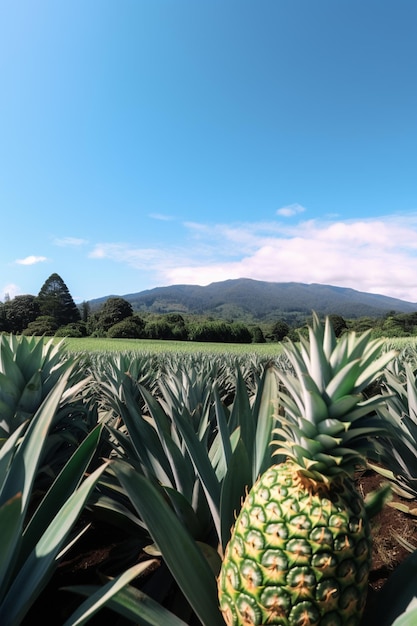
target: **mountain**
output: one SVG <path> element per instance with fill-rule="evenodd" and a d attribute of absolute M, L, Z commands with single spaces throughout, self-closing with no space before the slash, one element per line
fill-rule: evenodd
<path fill-rule="evenodd" d="M 190 285 L 176 285 L 152 289 L 120 296 L 131 303 L 135 312 L 152 312 L 159 313 L 178 312 L 183 314 L 208 315 L 217 318 L 251 321 L 267 321 L 285 318 L 289 322 L 307 317 L 314 309 L 319 315 L 338 314 L 348 319 L 352 319 L 365 316 L 374 317 L 381 317 L 391 311 L 398 313 L 406 313 L 417 312 L 417 304 L 390 297 L 358 291 L 353 289 L 321 284 L 308 284 L 293 282 L 268 282 L 242 278 L 212 283 L 206 286 Z M 110 296 L 89 301 L 92 310 L 99 308 Z"/>

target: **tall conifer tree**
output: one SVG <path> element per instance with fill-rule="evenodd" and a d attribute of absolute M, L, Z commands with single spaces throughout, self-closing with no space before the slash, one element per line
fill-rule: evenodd
<path fill-rule="evenodd" d="M 80 313 L 66 285 L 62 279 L 57 273 L 53 273 L 45 282 L 40 291 L 37 298 L 41 313 L 44 315 L 49 315 L 53 317 L 57 323 L 59 327 L 74 322 L 80 321 Z"/>

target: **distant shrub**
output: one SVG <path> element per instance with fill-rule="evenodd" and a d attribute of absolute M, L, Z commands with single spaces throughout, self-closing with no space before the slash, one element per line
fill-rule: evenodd
<path fill-rule="evenodd" d="M 146 323 L 144 330 L 145 337 L 149 339 L 174 339 L 173 329 L 171 325 L 163 319 L 157 319 L 155 320 L 151 320 Z"/>
<path fill-rule="evenodd" d="M 291 329 L 289 325 L 285 321 L 281 320 L 277 320 L 272 326 L 269 335 L 272 341 L 281 341 L 289 335 Z"/>
<path fill-rule="evenodd" d="M 228 323 L 220 321 L 207 321 L 199 323 L 190 324 L 189 329 L 189 338 L 191 341 L 214 342 L 239 343 L 252 343 L 252 336 L 249 330 L 245 325 L 238 323 Z"/>
<path fill-rule="evenodd" d="M 110 297 L 104 304 L 102 308 L 99 312 L 98 325 L 104 332 L 108 332 L 111 327 L 132 316 L 133 314 L 133 310 L 131 304 L 123 298 L 119 297 Z"/>
<path fill-rule="evenodd" d="M 230 328 L 231 336 L 230 341 L 234 343 L 252 343 L 252 335 L 250 331 L 247 326 L 242 323 L 235 322 L 230 324 Z"/>
<path fill-rule="evenodd" d="M 259 326 L 257 326 L 251 329 L 251 331 L 252 339 L 253 343 L 265 343 L 266 341 L 264 334 L 262 330 Z"/>
<path fill-rule="evenodd" d="M 58 337 L 71 337 L 78 338 L 85 337 L 87 333 L 86 332 L 86 326 L 84 322 L 77 322 L 75 323 L 71 323 L 61 327 L 56 331 L 55 336 Z"/>
<path fill-rule="evenodd" d="M 34 321 L 29 323 L 27 328 L 23 331 L 22 335 L 49 336 L 53 336 L 58 329 L 58 325 L 53 316 L 44 315 L 38 317 Z"/>
<path fill-rule="evenodd" d="M 107 337 L 112 338 L 130 338 L 134 339 L 143 337 L 143 333 L 144 323 L 142 319 L 138 316 L 132 315 L 117 323 L 110 327 L 107 333 Z"/>

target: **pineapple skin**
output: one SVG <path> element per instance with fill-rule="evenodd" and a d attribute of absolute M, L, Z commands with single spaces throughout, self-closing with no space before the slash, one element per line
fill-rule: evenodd
<path fill-rule="evenodd" d="M 284 626 L 358 626 L 365 607 L 371 558 L 371 534 L 363 500 L 350 477 L 342 473 L 334 477 L 326 484 L 304 478 L 299 466 L 292 461 L 270 467 L 255 483 L 246 498 L 235 523 L 231 538 L 226 548 L 218 583 L 219 602 L 225 623 L 229 626 L 257 626 L 274 624 Z"/>

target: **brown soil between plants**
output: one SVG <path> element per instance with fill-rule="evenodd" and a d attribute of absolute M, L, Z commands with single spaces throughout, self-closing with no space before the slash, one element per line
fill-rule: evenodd
<path fill-rule="evenodd" d="M 91 527 L 75 545 L 61 563 L 51 582 L 48 586 L 21 625 L 27 626 L 35 620 L 41 620 L 43 626 L 61 626 L 72 613 L 80 602 L 80 596 L 66 591 L 62 591 L 62 586 L 86 584 L 102 584 L 103 580 L 100 576 L 104 574 L 116 575 L 125 569 L 130 565 L 151 557 L 135 549 L 122 533 L 105 524 L 93 522 Z M 362 624 L 366 626 L 380 594 L 391 573 L 410 553 L 397 540 L 398 536 L 417 546 L 417 519 L 386 504 L 382 511 L 371 520 L 373 539 L 373 562 L 369 580 L 368 600 Z M 358 476 L 357 485 L 363 496 L 378 488 L 383 481 L 382 477 L 370 470 Z M 102 610 L 97 617 L 90 620 L 90 625 L 111 626 L 124 625 L 128 623 L 109 610 Z M 393 494 L 393 501 L 402 502 L 401 498 Z M 118 564 L 123 563 L 124 567 L 118 571 Z"/>
<path fill-rule="evenodd" d="M 399 541 L 399 537 L 417 546 L 417 518 L 406 514 L 388 504 L 383 507 L 381 512 L 371 519 L 371 524 L 373 539 L 373 562 L 369 580 L 370 588 L 378 592 L 383 586 L 390 574 L 410 553 Z M 373 472 L 367 472 L 358 479 L 358 486 L 364 495 L 378 488 L 384 480 L 383 478 Z M 393 493 L 391 503 L 400 502 L 412 507 L 412 502 L 403 500 Z"/>
<path fill-rule="evenodd" d="M 387 503 L 378 514 L 371 519 L 371 523 L 373 542 L 373 555 L 372 566 L 369 578 L 369 583 L 367 604 L 362 624 L 366 626 L 371 619 L 374 610 L 380 596 L 383 592 L 383 588 L 393 571 L 411 554 L 400 542 L 399 537 L 417 547 L 417 518 L 402 512 Z M 378 488 L 385 481 L 380 475 L 372 471 L 367 471 L 358 477 L 357 485 L 363 496 Z M 392 492 L 391 504 L 397 502 L 406 505 L 411 508 L 417 504 L 412 501 L 403 499 Z"/>

